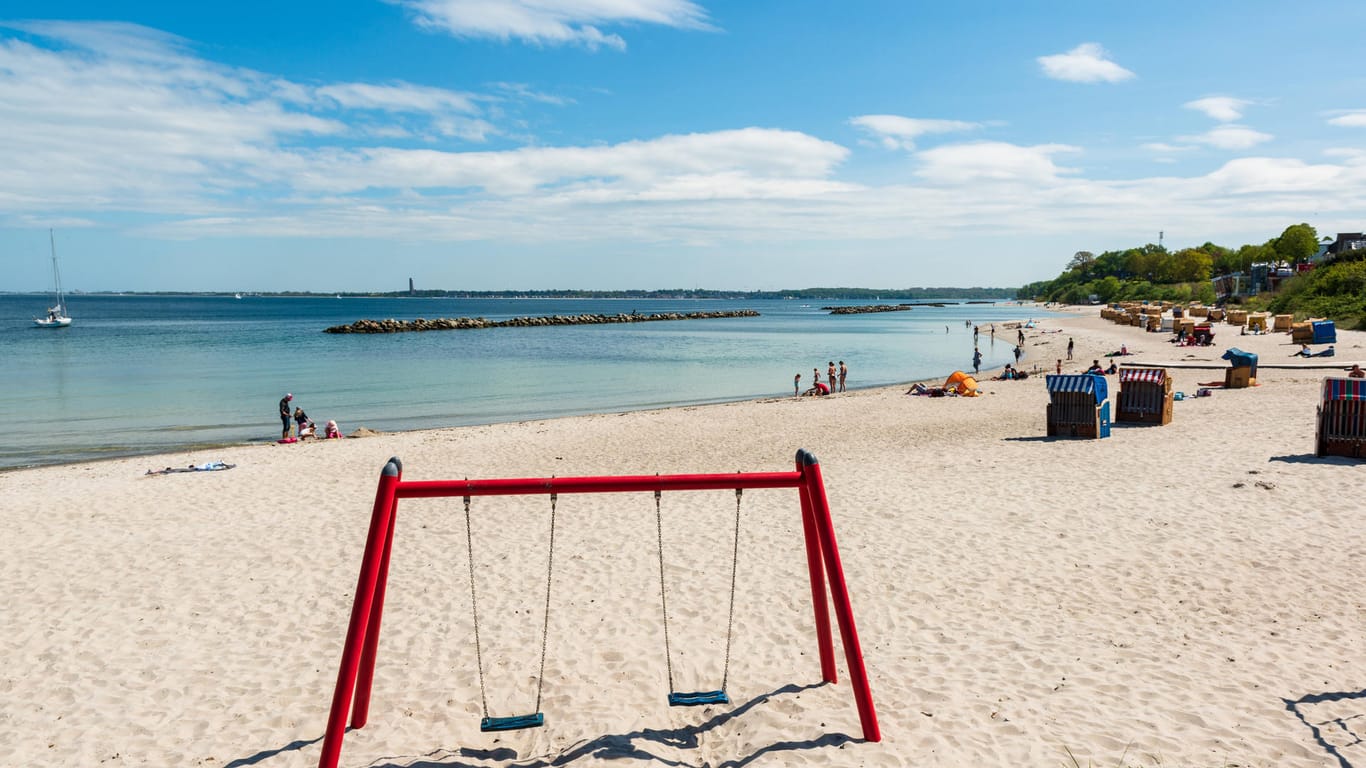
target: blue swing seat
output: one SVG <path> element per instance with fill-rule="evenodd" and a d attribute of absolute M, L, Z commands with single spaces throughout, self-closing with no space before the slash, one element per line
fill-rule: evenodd
<path fill-rule="evenodd" d="M 544 725 L 544 718 L 543 713 L 538 712 L 533 714 L 498 717 L 485 717 L 481 719 L 480 728 L 481 732 L 491 732 L 516 730 L 540 727 Z"/>
<path fill-rule="evenodd" d="M 693 692 L 671 692 L 668 697 L 669 706 L 696 706 L 712 704 L 726 704 L 730 701 L 724 689 L 715 691 Z"/>

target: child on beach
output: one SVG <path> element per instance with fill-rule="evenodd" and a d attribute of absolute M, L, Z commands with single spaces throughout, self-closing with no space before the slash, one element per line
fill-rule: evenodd
<path fill-rule="evenodd" d="M 801 374 L 797 373 L 794 378 L 794 396 L 801 396 L 800 388 Z"/>

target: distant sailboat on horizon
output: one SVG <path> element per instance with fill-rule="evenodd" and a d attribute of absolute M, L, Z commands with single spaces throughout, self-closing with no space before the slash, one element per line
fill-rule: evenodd
<path fill-rule="evenodd" d="M 51 254 L 53 269 L 54 292 L 56 301 L 54 305 L 48 309 L 46 317 L 34 319 L 34 326 L 40 328 L 64 328 L 71 325 L 72 320 L 67 313 L 64 294 L 61 284 L 60 275 L 55 248 L 55 236 L 51 228 L 49 232 L 50 238 Z"/>

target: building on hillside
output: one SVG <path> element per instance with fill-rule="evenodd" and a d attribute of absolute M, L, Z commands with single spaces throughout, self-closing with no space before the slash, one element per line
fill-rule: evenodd
<path fill-rule="evenodd" d="M 1359 232 L 1352 233 L 1338 233 L 1335 241 L 1328 243 L 1320 249 L 1323 257 L 1330 260 L 1347 252 L 1366 250 L 1366 234 Z"/>

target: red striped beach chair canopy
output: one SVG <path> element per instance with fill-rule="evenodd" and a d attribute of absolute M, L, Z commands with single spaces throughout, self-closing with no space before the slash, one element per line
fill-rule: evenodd
<path fill-rule="evenodd" d="M 1160 384 L 1166 379 L 1166 370 L 1161 368 L 1120 368 L 1119 373 L 1119 379 L 1122 384 L 1133 382 Z"/>

